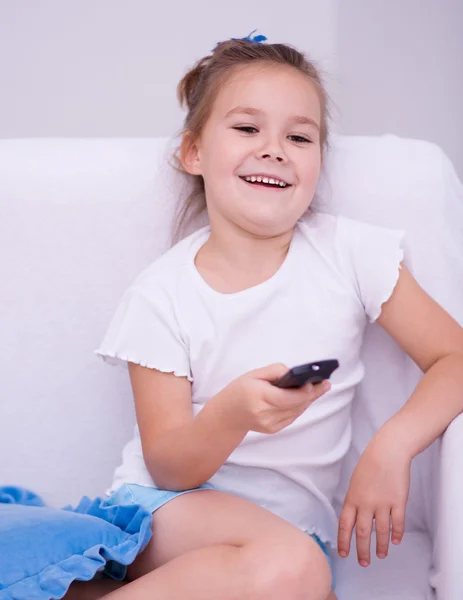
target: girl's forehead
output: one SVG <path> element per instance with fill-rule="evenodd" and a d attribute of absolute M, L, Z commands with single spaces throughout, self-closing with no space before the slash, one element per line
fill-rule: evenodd
<path fill-rule="evenodd" d="M 243 107 L 256 109 L 263 115 L 277 113 L 282 116 L 294 114 L 302 114 L 319 122 L 321 109 L 319 96 L 315 86 L 308 76 L 292 67 L 282 65 L 260 64 L 258 65 L 249 65 L 235 69 L 222 84 L 216 97 L 213 109 L 217 117 L 223 118 L 237 107 Z"/>

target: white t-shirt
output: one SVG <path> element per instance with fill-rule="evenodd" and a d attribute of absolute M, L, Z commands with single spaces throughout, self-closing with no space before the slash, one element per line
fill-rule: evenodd
<path fill-rule="evenodd" d="M 195 267 L 194 258 L 209 236 L 209 228 L 203 228 L 179 243 L 145 269 L 124 294 L 98 353 L 110 363 L 132 362 L 188 378 L 192 383 L 192 405 L 194 414 L 198 413 L 210 398 L 235 378 L 251 370 L 277 362 L 291 366 L 327 359 L 338 359 L 340 366 L 331 378 L 332 390 L 312 405 L 290 426 L 273 435 L 250 432 L 209 482 L 225 491 L 231 491 L 261 505 L 302 529 L 316 534 L 324 541 L 335 543 L 337 522 L 331 502 L 339 477 L 341 461 L 349 447 L 351 439 L 350 409 L 355 387 L 364 375 L 360 353 L 366 321 L 375 321 L 396 284 L 403 255 L 401 240 L 403 233 L 321 213 L 313 213 L 297 223 L 287 256 L 278 271 L 267 281 L 238 293 L 224 294 L 209 287 Z M 116 471 L 111 492 L 126 482 L 150 486 L 153 482 L 144 463 L 139 432 L 136 427 L 134 439 L 123 450 L 123 463 Z"/>

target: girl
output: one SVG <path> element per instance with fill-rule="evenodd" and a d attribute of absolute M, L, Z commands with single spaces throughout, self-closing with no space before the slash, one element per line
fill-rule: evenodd
<path fill-rule="evenodd" d="M 128 570 L 128 583 L 109 593 L 108 599 L 205 600 L 325 600 L 334 598 L 328 546 L 337 546 L 340 556 L 347 556 L 355 526 L 359 564 L 369 565 L 372 522 L 376 522 L 378 558 L 387 556 L 392 522 L 392 543 L 401 542 L 412 458 L 434 441 L 463 409 L 463 332 L 459 325 L 420 288 L 402 263 L 401 233 L 342 218 L 308 212 L 317 184 L 327 139 L 327 97 L 316 69 L 301 53 L 284 44 L 259 44 L 247 39 L 224 42 L 193 68 L 179 84 L 179 97 L 189 107 L 180 149 L 181 167 L 196 180 L 197 188 L 183 214 L 206 208 L 210 225 L 189 236 L 144 270 L 125 293 L 98 353 L 108 361 L 128 364 L 139 429 L 126 449 L 112 485 L 110 503 L 139 502 L 154 513 L 152 542 Z M 407 404 L 377 432 L 355 469 L 338 526 L 332 504 L 341 462 L 350 444 L 350 407 L 355 387 L 363 377 L 360 353 L 365 322 L 377 320 L 411 356 L 426 374 Z M 328 358 L 337 358 L 341 365 L 329 382 L 294 390 L 283 390 L 271 385 L 292 366 Z M 99 597 L 111 589 L 103 587 L 87 597 Z"/>

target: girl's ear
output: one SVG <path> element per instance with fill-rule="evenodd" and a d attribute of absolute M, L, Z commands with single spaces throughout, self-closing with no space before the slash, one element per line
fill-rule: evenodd
<path fill-rule="evenodd" d="M 198 145 L 199 139 L 193 141 L 191 132 L 185 132 L 182 137 L 182 140 L 180 148 L 180 158 L 182 165 L 186 172 L 192 175 L 202 175 L 200 164 L 199 150 Z"/>

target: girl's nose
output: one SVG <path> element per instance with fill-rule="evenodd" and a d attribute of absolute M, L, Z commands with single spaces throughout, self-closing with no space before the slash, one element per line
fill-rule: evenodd
<path fill-rule="evenodd" d="M 270 152 L 266 152 L 261 154 L 261 158 L 263 159 L 267 159 L 268 158 L 276 160 L 278 162 L 283 162 L 286 160 L 285 159 L 282 152 Z"/>
<path fill-rule="evenodd" d="M 278 162 L 286 162 L 286 156 L 281 147 L 280 144 L 272 144 L 274 145 L 269 145 L 265 148 L 259 152 L 259 158 L 264 159 L 272 159 Z"/>

